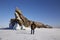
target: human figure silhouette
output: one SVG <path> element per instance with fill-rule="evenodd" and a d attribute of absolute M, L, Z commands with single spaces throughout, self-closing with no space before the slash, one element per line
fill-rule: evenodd
<path fill-rule="evenodd" d="M 34 34 L 36 26 L 34 22 L 31 24 L 31 34 Z"/>

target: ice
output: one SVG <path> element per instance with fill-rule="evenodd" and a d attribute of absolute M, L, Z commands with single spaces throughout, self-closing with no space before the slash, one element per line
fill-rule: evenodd
<path fill-rule="evenodd" d="M 0 40 L 60 40 L 60 29 L 56 29 L 54 28 L 50 29 L 46 28 L 35 29 L 35 34 L 34 35 L 29 33 L 31 32 L 27 27 L 26 30 L 0 30 Z"/>

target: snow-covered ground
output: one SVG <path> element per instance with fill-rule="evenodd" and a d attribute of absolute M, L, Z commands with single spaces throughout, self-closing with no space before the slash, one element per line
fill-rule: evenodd
<path fill-rule="evenodd" d="M 0 30 L 0 40 L 60 40 L 60 29 L 56 29 L 54 28 L 50 29 L 46 28 L 47 29 L 41 28 L 39 29 L 37 29 L 35 30 L 35 34 L 33 35 L 30 34 L 31 31 L 29 29 L 23 30 Z"/>

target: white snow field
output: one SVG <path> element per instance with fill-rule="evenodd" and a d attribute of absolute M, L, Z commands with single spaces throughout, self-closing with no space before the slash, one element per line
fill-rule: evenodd
<path fill-rule="evenodd" d="M 34 36 L 33 33 L 31 36 L 30 32 L 32 32 L 28 29 L 24 30 L 0 30 L 0 40 L 60 40 L 60 29 L 52 28 L 53 29 L 43 28 L 39 28 L 41 29 L 36 29 L 35 32 Z"/>

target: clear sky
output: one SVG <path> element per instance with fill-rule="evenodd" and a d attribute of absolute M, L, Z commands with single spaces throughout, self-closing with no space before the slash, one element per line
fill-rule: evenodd
<path fill-rule="evenodd" d="M 3 27 L 8 27 L 10 19 L 13 18 L 14 18 L 14 13 L 17 6 L 20 10 L 22 10 L 22 14 L 29 19 L 32 20 L 44 23 L 45 24 L 46 24 L 56 27 L 60 27 L 60 0 L 0 0 L 0 26 Z"/>

